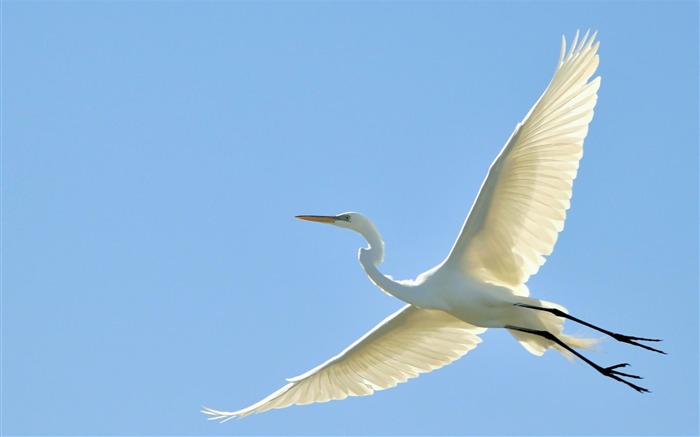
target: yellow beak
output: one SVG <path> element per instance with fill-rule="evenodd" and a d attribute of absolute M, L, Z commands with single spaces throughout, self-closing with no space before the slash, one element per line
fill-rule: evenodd
<path fill-rule="evenodd" d="M 300 215 L 295 217 L 302 220 L 304 220 L 324 223 L 333 223 L 336 221 L 336 217 L 332 216 L 327 216 L 307 215 Z"/>

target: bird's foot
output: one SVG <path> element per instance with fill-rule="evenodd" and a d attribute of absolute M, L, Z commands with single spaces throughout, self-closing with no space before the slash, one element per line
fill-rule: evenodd
<path fill-rule="evenodd" d="M 625 384 L 636 390 L 637 392 L 644 393 L 649 393 L 649 390 L 632 383 L 622 378 L 623 377 L 637 379 L 643 379 L 639 376 L 626 373 L 620 372 L 616 369 L 629 366 L 628 362 L 619 364 L 603 368 L 603 367 L 596 369 L 602 374 Z"/>
<path fill-rule="evenodd" d="M 636 337 L 624 335 L 623 334 L 611 333 L 611 336 L 616 340 L 622 342 L 640 347 L 648 350 L 663 354 L 667 354 L 660 350 L 638 342 L 638 341 L 653 342 L 660 342 L 660 339 L 655 339 Z"/>

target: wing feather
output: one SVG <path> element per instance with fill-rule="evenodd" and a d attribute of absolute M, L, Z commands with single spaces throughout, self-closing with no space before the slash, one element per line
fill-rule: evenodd
<path fill-rule="evenodd" d="M 237 411 L 225 412 L 206 408 L 201 410 L 212 419 L 229 419 L 289 406 L 343 399 L 349 396 L 362 396 L 371 394 L 375 391 L 390 388 L 417 376 L 448 364 L 459 358 L 475 347 L 482 341 L 477 335 L 487 330 L 468 324 L 443 311 L 423 309 L 408 305 L 386 319 L 345 350 L 325 363 L 299 376 L 288 379 L 289 383 L 258 403 Z"/>
<path fill-rule="evenodd" d="M 572 194 L 572 187 L 583 151 L 583 144 L 597 99 L 600 77 L 590 80 L 598 65 L 596 34 L 589 36 L 588 31 L 579 42 L 577 34 L 567 53 L 565 39 L 563 39 L 558 65 L 552 80 L 543 94 L 513 133 L 492 165 L 456 242 L 444 264 L 488 282 L 510 287 L 516 294 L 527 295 L 525 284 L 531 275 L 535 274 L 552 251 L 564 223 Z"/>

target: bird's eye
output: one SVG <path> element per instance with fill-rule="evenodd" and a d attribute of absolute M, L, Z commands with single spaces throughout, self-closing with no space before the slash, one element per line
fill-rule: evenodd
<path fill-rule="evenodd" d="M 349 222 L 351 217 L 348 215 L 344 215 L 343 218 L 344 221 L 348 221 Z"/>

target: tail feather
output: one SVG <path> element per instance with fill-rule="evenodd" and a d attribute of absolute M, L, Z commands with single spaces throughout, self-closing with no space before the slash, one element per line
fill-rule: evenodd
<path fill-rule="evenodd" d="M 564 334 L 559 334 L 558 336 L 564 343 L 573 348 L 580 349 L 596 351 L 596 347 L 600 340 L 599 338 L 590 338 L 580 337 Z M 573 354 L 559 345 L 553 343 L 553 346 L 569 360 L 573 360 L 574 358 Z"/>

